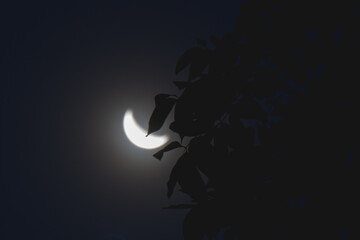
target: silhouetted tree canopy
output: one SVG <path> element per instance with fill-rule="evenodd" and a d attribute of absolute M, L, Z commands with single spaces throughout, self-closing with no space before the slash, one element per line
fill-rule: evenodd
<path fill-rule="evenodd" d="M 188 81 L 174 81 L 180 92 L 178 96 L 160 94 L 155 97 L 156 106 L 149 122 L 149 134 L 160 129 L 170 112 L 174 109 L 174 121 L 170 125 L 170 129 L 179 135 L 179 141 L 172 142 L 153 156 L 160 160 L 165 152 L 181 147 L 185 150 L 171 171 L 167 186 L 169 198 L 177 187 L 193 199 L 194 204 L 181 204 L 170 208 L 191 208 L 183 222 L 184 240 L 216 239 L 350 239 L 356 228 L 354 221 L 358 175 L 354 167 L 359 158 L 358 138 L 359 134 L 358 94 L 360 39 L 359 27 L 360 9 L 358 3 L 307 1 L 275 1 L 255 0 L 240 4 L 240 12 L 233 31 L 220 38 L 212 36 L 209 41 L 198 40 L 198 45 L 187 50 L 177 62 L 175 74 L 188 69 L 189 73 Z M 183 137 L 188 137 L 189 143 L 183 147 Z"/>

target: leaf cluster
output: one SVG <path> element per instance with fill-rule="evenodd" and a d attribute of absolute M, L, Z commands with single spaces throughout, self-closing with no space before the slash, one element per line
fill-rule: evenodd
<path fill-rule="evenodd" d="M 165 152 L 182 147 L 184 152 L 171 171 L 168 183 L 168 197 L 172 196 L 178 183 L 182 192 L 190 196 L 195 204 L 182 204 L 171 208 L 192 208 L 184 220 L 184 236 L 186 240 L 191 239 L 216 238 L 224 230 L 223 239 L 266 239 L 326 239 L 338 239 L 340 228 L 351 229 L 353 225 L 348 221 L 337 221 L 351 215 L 353 204 L 351 187 L 354 187 L 355 175 L 350 158 L 359 157 L 359 150 L 353 139 L 359 136 L 358 125 L 359 117 L 355 110 L 358 96 L 355 91 L 354 79 L 359 79 L 357 68 L 359 62 L 360 44 L 355 26 L 359 19 L 358 6 L 345 5 L 340 8 L 329 3 L 324 11 L 320 3 L 300 1 L 285 3 L 265 1 L 250 1 L 243 4 L 234 30 L 221 38 L 211 37 L 209 45 L 205 40 L 199 40 L 198 45 L 186 51 L 176 63 L 175 74 L 189 69 L 188 81 L 174 81 L 180 92 L 179 96 L 160 94 L 155 97 L 156 106 L 150 119 L 148 134 L 159 130 L 172 110 L 174 110 L 174 121 L 170 125 L 170 129 L 179 135 L 179 141 L 175 141 L 153 155 L 160 160 Z M 182 146 L 184 136 L 191 140 L 186 146 Z M 328 230 L 333 226 L 334 233 Z"/>

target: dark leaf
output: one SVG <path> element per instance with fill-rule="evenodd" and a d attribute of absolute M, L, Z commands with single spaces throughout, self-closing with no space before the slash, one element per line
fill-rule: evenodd
<path fill-rule="evenodd" d="M 193 207 L 188 213 L 185 217 L 183 225 L 183 232 L 185 240 L 200 240 L 204 239 L 205 234 L 208 239 L 215 239 L 219 232 L 221 228 L 225 226 L 225 222 L 227 217 L 227 213 L 223 210 L 228 211 L 223 204 L 212 201 L 207 201 Z"/>
<path fill-rule="evenodd" d="M 166 146 L 166 147 L 155 153 L 153 156 L 159 160 L 161 160 L 163 156 L 164 153 L 174 149 L 176 148 L 183 147 L 179 142 L 175 141 L 174 141 L 170 143 Z"/>
<path fill-rule="evenodd" d="M 207 136 L 201 136 L 191 139 L 191 140 L 188 147 L 189 153 L 193 155 L 194 156 L 200 157 L 202 154 L 213 151 L 212 150 L 212 147 L 210 143 L 211 139 L 211 137 Z"/>
<path fill-rule="evenodd" d="M 153 111 L 149 121 L 148 131 L 146 136 L 160 129 L 164 123 L 168 115 L 176 102 L 176 99 L 172 98 L 173 95 L 163 94 L 159 94 L 155 96 L 155 107 L 154 111 Z"/>
<path fill-rule="evenodd" d="M 211 142 L 212 138 L 208 136 L 199 136 L 201 137 L 196 137 L 191 140 L 188 146 L 188 150 L 194 163 L 199 170 L 201 171 L 200 176 L 202 172 L 205 176 L 206 177 L 202 179 L 208 179 L 212 178 L 215 174 L 217 170 L 218 165 L 216 163 L 216 152 L 214 152 L 214 148 L 212 147 Z M 225 155 L 221 156 L 218 157 L 223 158 Z M 204 181 L 207 182 L 209 181 Z"/>
<path fill-rule="evenodd" d="M 262 107 L 258 102 L 253 99 L 249 98 L 242 98 L 238 103 L 234 104 L 231 110 L 231 115 L 232 119 L 237 119 L 237 121 L 241 118 L 252 119 L 256 119 L 261 121 L 265 121 L 266 117 L 266 113 Z"/>
<path fill-rule="evenodd" d="M 169 199 L 173 193 L 175 187 L 181 175 L 182 174 L 186 174 L 186 162 L 188 157 L 189 157 L 188 153 L 184 153 L 178 160 L 171 172 L 167 185 L 168 190 L 167 195 Z"/>
<path fill-rule="evenodd" d="M 163 103 L 163 102 L 168 100 L 169 99 L 174 99 L 170 97 L 176 97 L 175 95 L 165 94 L 157 94 L 155 97 L 155 105 L 159 105 Z"/>
<path fill-rule="evenodd" d="M 171 123 L 169 128 L 173 131 L 179 134 L 182 139 L 185 136 L 195 136 L 203 132 L 202 128 L 199 128 L 202 126 L 198 126 L 196 123 L 190 122 L 185 122 L 183 121 L 178 123 L 177 121 Z"/>
<path fill-rule="evenodd" d="M 345 212 L 352 212 L 356 173 L 352 165 L 359 156 L 359 151 L 353 138 L 357 136 L 357 89 L 354 82 L 357 72 L 358 58 L 349 58 L 359 54 L 358 39 L 353 30 L 356 25 L 352 11 L 322 11 L 322 5 L 307 1 L 303 4 L 279 3 L 274 4 L 269 1 L 246 1 L 233 32 L 221 38 L 211 37 L 212 51 L 205 49 L 205 41 L 198 40 L 198 47 L 188 50 L 179 60 L 175 70 L 177 74 L 189 66 L 189 84 L 182 82 L 173 82 L 182 92 L 176 103 L 174 111 L 174 121 L 169 127 L 182 137 L 188 136 L 192 137 L 186 152 L 178 161 L 172 171 L 167 185 L 169 197 L 173 194 L 176 184 L 195 201 L 202 201 L 190 210 L 184 221 L 184 240 L 216 239 L 221 229 L 225 231 L 223 240 L 243 239 L 325 239 L 331 229 L 339 230 L 339 224 L 351 229 L 355 227 Z M 284 207 L 285 199 L 297 199 L 308 194 L 312 197 L 298 209 Z M 334 26 L 343 32 L 340 47 L 332 38 Z M 204 192 L 202 173 L 208 176 L 208 192 Z M 159 95 L 157 103 L 173 97 L 169 95 Z M 334 13 L 343 13 L 348 16 L 332 19 Z M 166 148 L 153 155 L 160 160 Z M 169 208 L 183 208 L 192 206 L 187 204 L 180 204 Z M 324 69 L 316 69 L 322 61 L 327 65 Z M 275 123 L 269 115 L 282 117 Z M 343 101 L 341 109 L 335 107 L 339 100 Z M 311 230 L 317 230 L 317 236 L 312 237 Z M 309 32 L 316 34 L 309 42 Z M 346 161 L 349 150 L 353 156 Z M 342 23 L 344 18 L 353 24 Z M 336 161 L 327 161 L 327 159 L 340 159 Z M 345 219 L 341 224 L 337 219 Z M 292 26 L 285 31 L 288 24 Z M 205 207 L 210 202 L 214 203 Z"/>
<path fill-rule="evenodd" d="M 183 209 L 192 208 L 198 205 L 196 204 L 180 204 L 176 205 L 171 205 L 167 207 L 163 208 L 164 209 Z"/>
<path fill-rule="evenodd" d="M 199 202 L 203 201 L 207 199 L 206 188 L 205 184 L 201 176 L 199 171 L 195 166 L 193 162 L 190 162 L 185 165 L 184 169 L 187 171 L 182 173 L 179 179 L 179 184 L 181 187 L 181 191 L 185 193 L 190 196 L 193 200 Z"/>
<path fill-rule="evenodd" d="M 179 159 L 173 168 L 169 178 L 168 184 L 168 197 L 170 197 L 173 193 L 176 183 L 179 183 L 181 190 L 188 195 L 194 200 L 199 202 L 205 200 L 207 197 L 205 184 L 199 172 L 196 168 L 193 162 L 190 158 L 190 154 L 186 152 Z"/>
<path fill-rule="evenodd" d="M 194 208 L 189 211 L 189 212 L 185 217 L 183 224 L 183 232 L 184 240 L 200 240 L 204 239 L 205 232 L 204 229 L 204 217 L 201 211 L 200 212 L 198 208 Z"/>
<path fill-rule="evenodd" d="M 172 82 L 177 86 L 179 90 L 181 90 L 191 85 L 193 83 L 189 82 L 177 81 Z"/>
<path fill-rule="evenodd" d="M 224 123 L 221 126 L 216 129 L 214 136 L 214 143 L 213 141 L 214 147 L 214 151 L 216 156 L 222 157 L 226 156 L 228 153 L 228 147 L 229 137 L 228 139 L 229 133 L 229 128 L 228 124 Z"/>
<path fill-rule="evenodd" d="M 189 80 L 192 80 L 197 77 L 200 76 L 206 67 L 210 62 L 210 56 L 211 56 L 209 51 L 205 51 L 203 50 L 202 52 L 197 55 L 199 56 L 194 57 L 193 61 L 191 63 L 189 73 Z"/>
<path fill-rule="evenodd" d="M 207 130 L 213 126 L 213 121 L 215 117 L 217 109 L 219 108 L 218 103 L 222 101 L 217 99 L 216 93 L 216 89 L 220 88 L 215 84 L 211 84 L 210 85 L 211 81 L 207 81 L 209 78 L 202 78 L 194 82 L 188 87 L 184 91 L 179 98 L 175 107 L 174 116 L 174 123 L 170 124 L 170 129 L 182 136 L 195 136 L 205 132 Z M 221 97 L 223 99 L 227 97 Z"/>
<path fill-rule="evenodd" d="M 193 47 L 186 51 L 179 59 L 177 63 L 175 73 L 177 74 L 185 68 L 195 60 L 204 50 L 199 47 Z"/>

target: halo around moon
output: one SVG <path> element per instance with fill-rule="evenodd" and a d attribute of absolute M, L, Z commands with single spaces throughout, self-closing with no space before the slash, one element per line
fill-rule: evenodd
<path fill-rule="evenodd" d="M 154 149 L 159 147 L 165 144 L 169 139 L 166 135 L 162 136 L 149 136 L 145 137 L 146 135 L 146 131 L 140 126 L 138 124 L 134 118 L 132 110 L 131 111 L 130 109 L 125 112 L 123 122 L 124 131 L 127 137 L 130 141 L 131 142 L 138 147 L 145 149 Z"/>

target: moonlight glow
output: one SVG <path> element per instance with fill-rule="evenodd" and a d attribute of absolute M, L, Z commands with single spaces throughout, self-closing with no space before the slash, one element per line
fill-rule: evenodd
<path fill-rule="evenodd" d="M 133 112 L 131 110 L 127 110 L 125 113 L 123 121 L 123 125 L 125 133 L 129 140 L 135 145 L 141 148 L 146 149 L 152 149 L 157 148 L 163 145 L 168 141 L 168 137 L 166 136 L 151 136 L 145 137 L 146 135 L 146 131 L 139 126 L 135 120 L 133 116 Z"/>

